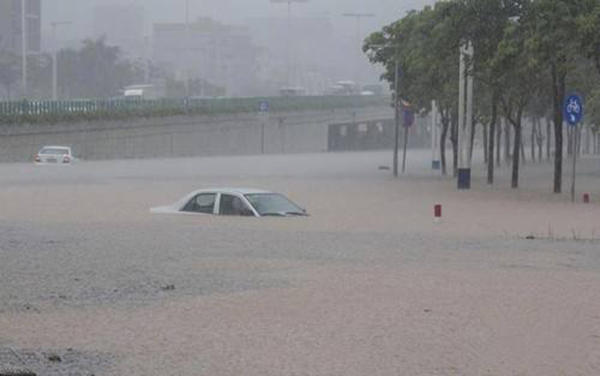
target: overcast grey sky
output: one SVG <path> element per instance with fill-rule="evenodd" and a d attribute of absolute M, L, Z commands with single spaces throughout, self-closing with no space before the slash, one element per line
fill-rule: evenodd
<path fill-rule="evenodd" d="M 61 40 L 79 40 L 91 35 L 92 13 L 95 5 L 116 3 L 127 4 L 136 3 L 144 6 L 147 33 L 151 31 L 151 24 L 155 22 L 180 21 L 184 19 L 185 0 L 43 0 L 45 33 L 49 29 L 48 24 L 53 21 L 72 21 L 73 25 L 61 33 L 68 34 L 60 37 Z M 340 16 L 345 12 L 367 12 L 375 14 L 375 18 L 364 21 L 364 32 L 375 30 L 388 23 L 403 16 L 408 10 L 419 9 L 428 4 L 432 4 L 435 0 L 309 0 L 308 3 L 295 4 L 292 13 L 296 16 L 306 16 L 327 15 L 331 18 L 337 33 L 348 35 L 355 31 L 355 24 L 353 20 Z M 228 23 L 243 24 L 244 20 L 250 17 L 286 17 L 286 4 L 275 4 L 267 0 L 190 0 L 190 19 L 202 16 L 208 16 L 220 21 Z"/>

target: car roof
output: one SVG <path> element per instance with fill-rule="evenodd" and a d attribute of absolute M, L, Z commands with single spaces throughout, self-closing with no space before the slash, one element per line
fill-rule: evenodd
<path fill-rule="evenodd" d="M 217 193 L 234 194 L 239 194 L 243 195 L 252 194 L 261 194 L 272 193 L 272 192 L 264 190 L 252 188 L 242 188 L 226 187 L 224 188 L 214 188 L 202 189 L 195 191 L 190 194 L 196 195 L 194 194 L 213 192 Z"/>
<path fill-rule="evenodd" d="M 44 145 L 41 149 L 72 149 L 68 146 L 61 146 L 51 145 L 47 145 L 45 147 Z"/>
<path fill-rule="evenodd" d="M 173 205 L 177 207 L 177 210 L 179 210 L 191 199 L 195 196 L 199 194 L 206 193 L 216 193 L 237 195 L 258 194 L 267 194 L 273 192 L 251 188 L 237 188 L 227 187 L 225 188 L 213 188 L 201 189 L 191 192 L 182 198 Z"/>

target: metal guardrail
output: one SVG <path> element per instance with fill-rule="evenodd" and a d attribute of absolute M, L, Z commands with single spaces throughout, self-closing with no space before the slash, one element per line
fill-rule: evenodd
<path fill-rule="evenodd" d="M 203 99 L 189 98 L 147 100 L 135 99 L 72 100 L 68 101 L 16 101 L 0 102 L 0 124 L 48 123 L 89 120 L 108 120 L 141 117 L 154 117 L 182 115 L 219 114 L 251 112 L 258 112 L 260 103 L 265 101 L 269 102 L 269 111 L 274 112 L 316 110 L 325 110 L 329 109 L 388 105 L 390 98 L 381 96 L 303 96 L 301 97 L 268 97 Z"/>

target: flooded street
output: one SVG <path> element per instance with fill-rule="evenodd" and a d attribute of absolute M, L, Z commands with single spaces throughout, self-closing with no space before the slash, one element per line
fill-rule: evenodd
<path fill-rule="evenodd" d="M 557 375 L 597 375 L 600 371 L 600 161 L 586 158 L 580 162 L 578 190 L 592 193 L 592 204 L 571 204 L 568 195 L 551 195 L 551 164 L 525 164 L 521 190 L 510 191 L 508 167 L 500 170 L 496 188 L 486 188 L 482 165 L 474 169 L 473 191 L 457 192 L 454 180 L 432 175 L 429 151 L 410 151 L 408 173 L 397 180 L 379 166 L 390 166 L 391 152 L 84 162 L 68 167 L 37 167 L 27 164 L 0 165 L 0 367 L 27 367 L 42 375 Z M 305 218 L 254 218 L 149 214 L 149 208 L 172 203 L 193 190 L 210 187 L 253 187 L 284 193 L 312 215 Z M 433 205 L 443 204 L 442 222 L 433 222 Z M 61 361 L 48 361 L 48 354 L 59 354 Z"/>

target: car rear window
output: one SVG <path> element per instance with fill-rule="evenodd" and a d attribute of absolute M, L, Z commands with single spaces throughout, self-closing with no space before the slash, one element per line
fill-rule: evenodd
<path fill-rule="evenodd" d="M 67 155 L 69 154 L 69 150 L 68 149 L 60 148 L 43 148 L 39 153 L 39 154 L 56 155 Z"/>

